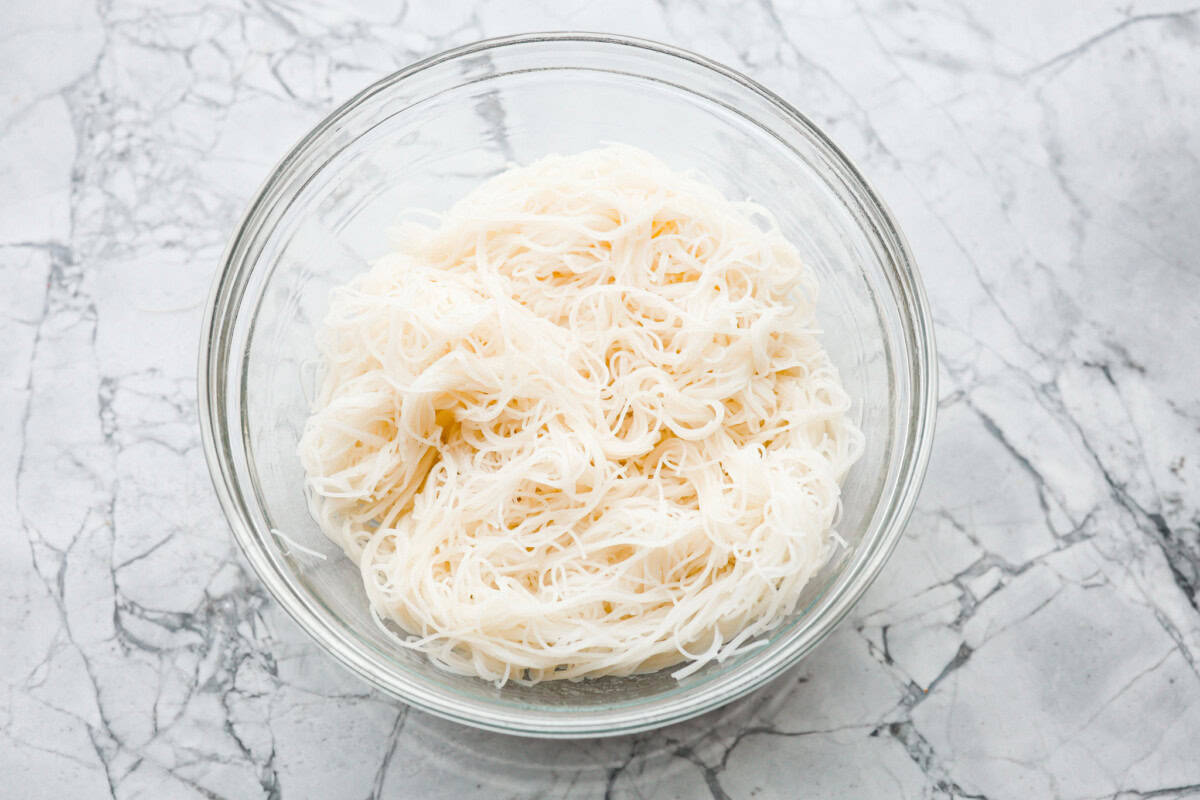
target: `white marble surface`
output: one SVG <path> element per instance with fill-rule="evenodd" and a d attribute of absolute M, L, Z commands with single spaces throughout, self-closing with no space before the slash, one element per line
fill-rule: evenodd
<path fill-rule="evenodd" d="M 0 795 L 15 797 L 793 798 L 798 797 L 1178 798 L 1200 796 L 1200 354 L 1200 13 L 1176 2 L 843 3 L 725 2 L 317 2 L 313 0 L 9 0 L 0 6 L 0 700 Z M 923 269 L 938 324 L 942 380 L 938 442 L 919 508 L 895 557 L 854 614 L 816 654 L 765 691 L 712 716 L 654 734 L 591 742 L 545 743 L 474 732 L 410 711 L 372 692 L 321 654 L 272 602 L 239 559 L 213 496 L 198 442 L 193 373 L 202 302 L 234 221 L 271 165 L 302 132 L 355 90 L 421 56 L 470 40 L 527 29 L 609 29 L 678 43 L 747 71 L 811 115 L 859 163 L 897 213 Z"/>

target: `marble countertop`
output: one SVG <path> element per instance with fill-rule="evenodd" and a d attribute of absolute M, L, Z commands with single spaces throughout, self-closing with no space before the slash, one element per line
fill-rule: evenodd
<path fill-rule="evenodd" d="M 1200 204 L 1200 11 L 1178 3 L 794 3 L 771 0 L 331 4 L 309 0 L 17 0 L 0 6 L 0 618 L 0 795 L 26 797 L 794 798 L 799 797 L 1200 798 Z M 456 44 L 512 32 L 568 28 L 626 32 L 682 45 L 746 71 L 814 118 L 856 160 L 897 214 L 922 268 L 938 326 L 941 378 L 938 440 L 919 507 L 894 558 L 850 618 L 801 666 L 750 698 L 687 724 L 630 738 L 558 743 L 509 738 L 450 725 L 381 697 L 324 656 L 276 606 L 240 559 L 212 491 L 199 444 L 193 374 L 203 300 L 233 224 L 274 161 L 308 128 L 354 91 L 413 60 Z"/>

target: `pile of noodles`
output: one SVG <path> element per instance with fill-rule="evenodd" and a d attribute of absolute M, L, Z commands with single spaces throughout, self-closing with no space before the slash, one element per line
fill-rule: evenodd
<path fill-rule="evenodd" d="M 396 250 L 336 292 L 319 340 L 324 372 L 300 447 L 311 507 L 325 533 L 358 563 L 374 613 L 403 630 L 402 641 L 446 669 L 503 683 L 641 673 L 688 661 L 676 677 L 744 651 L 793 611 L 800 591 L 835 549 L 840 480 L 862 450 L 862 436 L 848 416 L 850 401 L 816 334 L 814 277 L 760 206 L 727 200 L 712 186 L 631 147 L 613 146 L 511 169 L 481 185 L 430 226 L 407 220 L 395 230 Z"/>

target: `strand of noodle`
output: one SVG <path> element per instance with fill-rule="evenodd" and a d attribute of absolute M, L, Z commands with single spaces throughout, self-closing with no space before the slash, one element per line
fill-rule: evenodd
<path fill-rule="evenodd" d="M 320 552 L 302 545 L 276 528 L 271 528 L 270 532 L 285 544 L 285 554 L 289 551 L 297 551 L 318 559 L 323 561 L 327 560 L 327 556 Z"/>

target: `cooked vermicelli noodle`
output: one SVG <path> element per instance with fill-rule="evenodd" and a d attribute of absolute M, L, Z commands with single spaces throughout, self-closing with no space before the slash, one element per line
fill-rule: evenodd
<path fill-rule="evenodd" d="M 818 339 L 814 320 L 815 278 L 761 207 L 724 198 L 714 187 L 631 147 L 613 146 L 511 169 L 481 185 L 430 226 L 408 219 L 395 229 L 395 250 L 335 293 L 319 339 L 324 375 L 300 447 L 311 507 L 324 532 L 358 563 L 373 613 L 404 631 L 402 641 L 450 671 L 502 682 L 638 674 L 685 662 L 676 677 L 745 651 L 793 611 L 802 588 L 835 550 L 839 483 L 862 449 L 862 435 L 847 415 L 851 403 Z"/>

